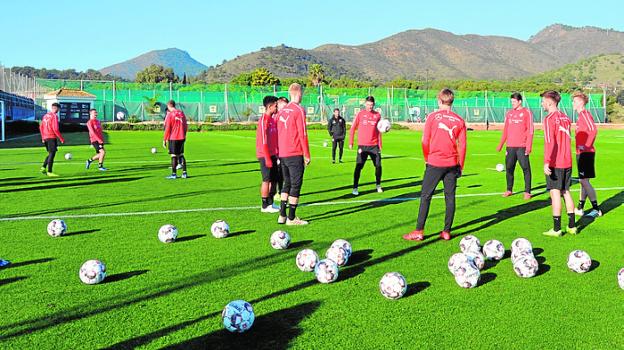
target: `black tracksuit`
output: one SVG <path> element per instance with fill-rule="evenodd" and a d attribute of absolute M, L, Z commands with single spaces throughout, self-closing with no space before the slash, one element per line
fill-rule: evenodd
<path fill-rule="evenodd" d="M 339 148 L 339 160 L 341 160 L 343 155 L 344 144 L 344 140 L 346 135 L 346 122 L 344 118 L 340 116 L 336 117 L 332 117 L 328 122 L 328 130 L 329 134 L 332 138 L 332 160 L 336 161 L 335 160 L 336 155 L 336 151 L 337 145 Z"/>

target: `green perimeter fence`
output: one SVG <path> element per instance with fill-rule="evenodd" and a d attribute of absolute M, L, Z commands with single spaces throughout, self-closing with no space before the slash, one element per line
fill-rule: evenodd
<path fill-rule="evenodd" d="M 262 99 L 267 95 L 288 96 L 287 87 L 277 86 L 261 87 L 239 86 L 224 84 L 199 85 L 163 84 L 145 84 L 83 81 L 48 80 L 39 79 L 38 83 L 47 89 L 54 90 L 62 87 L 83 90 L 96 96 L 95 107 L 103 121 L 159 121 L 165 117 L 165 105 L 168 100 L 173 99 L 190 120 L 204 122 L 235 122 L 254 121 L 263 113 Z M 372 88 L 336 88 L 319 86 L 305 88 L 302 104 L 306 111 L 309 122 L 320 122 L 331 116 L 333 109 L 338 108 L 347 120 L 351 120 L 362 107 L 366 96 L 373 95 L 376 100 L 376 107 L 384 117 L 400 122 L 422 122 L 427 114 L 437 108 L 436 91 L 386 87 Z M 498 123 L 503 122 L 505 114 L 511 107 L 509 96 L 511 92 L 455 91 L 454 111 L 470 122 L 477 123 L 493 122 Z M 541 99 L 538 92 L 523 92 L 524 104 L 532 110 L 535 122 L 541 122 L 545 115 L 540 106 Z M 603 94 L 591 94 L 588 107 L 597 122 L 604 122 L 606 113 L 603 103 Z M 570 94 L 562 94 L 561 109 L 575 121 L 578 115 L 573 111 Z M 41 95 L 36 102 L 40 105 L 45 104 Z"/>

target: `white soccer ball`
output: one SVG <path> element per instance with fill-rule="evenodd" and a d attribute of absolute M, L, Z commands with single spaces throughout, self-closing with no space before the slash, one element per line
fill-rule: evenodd
<path fill-rule="evenodd" d="M 71 160 L 73 156 L 72 155 L 71 153 L 66 153 L 64 157 L 65 157 L 66 160 Z"/>
<path fill-rule="evenodd" d="M 338 277 L 339 269 L 337 263 L 330 259 L 323 259 L 315 266 L 314 271 L 315 275 L 317 279 L 320 283 L 330 283 L 335 281 Z"/>
<path fill-rule="evenodd" d="M 590 270 L 592 263 L 590 256 L 584 251 L 580 250 L 575 250 L 569 254 L 567 264 L 570 270 L 579 273 L 584 273 Z"/>
<path fill-rule="evenodd" d="M 348 261 L 348 255 L 342 247 L 334 246 L 336 247 L 330 247 L 326 252 L 326 258 L 331 260 L 335 262 L 337 265 L 341 267 L 346 265 Z"/>
<path fill-rule="evenodd" d="M 343 239 L 337 239 L 339 240 L 335 240 L 331 245 L 331 247 L 340 247 L 344 249 L 347 254 L 347 258 L 350 258 L 352 254 L 352 248 L 351 244 L 347 241 Z"/>
<path fill-rule="evenodd" d="M 222 220 L 218 220 L 213 223 L 211 227 L 211 231 L 212 235 L 216 238 L 224 238 L 228 236 L 230 231 L 230 227 L 229 227 L 228 223 Z"/>
<path fill-rule="evenodd" d="M 471 262 L 480 270 L 482 270 L 485 266 L 485 256 L 480 252 L 470 251 L 466 253 L 466 254 Z"/>
<path fill-rule="evenodd" d="M 96 284 L 101 282 L 105 279 L 106 275 L 106 268 L 105 264 L 98 260 L 87 260 L 81 267 L 79 271 L 79 277 L 82 282 L 89 285 Z"/>
<path fill-rule="evenodd" d="M 382 119 L 378 122 L 377 127 L 378 131 L 382 133 L 385 133 L 391 130 L 391 124 L 390 120 L 386 119 Z"/>
<path fill-rule="evenodd" d="M 178 231 L 176 227 L 173 225 L 168 224 L 161 226 L 158 232 L 158 237 L 161 242 L 166 243 L 171 243 L 175 241 L 178 235 Z"/>
<path fill-rule="evenodd" d="M 461 264 L 455 272 L 455 280 L 458 285 L 463 288 L 473 288 L 477 286 L 479 282 L 480 278 L 480 273 L 479 269 L 472 264 L 471 262 Z"/>
<path fill-rule="evenodd" d="M 158 148 L 154 147 L 152 148 L 151 149 L 151 153 L 153 154 L 157 153 L 157 149 Z"/>
<path fill-rule="evenodd" d="M 326 141 L 323 142 L 323 147 L 328 147 L 328 142 Z"/>
<path fill-rule="evenodd" d="M 317 264 L 319 260 L 318 254 L 314 250 L 308 249 L 303 249 L 297 254 L 296 259 L 296 264 L 298 268 L 302 271 L 307 272 L 312 272 Z"/>
<path fill-rule="evenodd" d="M 395 300 L 400 298 L 406 293 L 407 289 L 407 283 L 405 278 L 400 273 L 396 272 L 387 272 L 381 279 L 379 285 L 381 294 L 386 298 Z"/>
<path fill-rule="evenodd" d="M 488 260 L 500 260 L 504 257 L 505 249 L 503 243 L 497 240 L 488 240 L 483 246 L 483 253 Z"/>
<path fill-rule="evenodd" d="M 618 283 L 621 289 L 624 289 L 624 268 L 623 268 L 619 270 L 618 275 Z"/>
<path fill-rule="evenodd" d="M 67 232 L 67 227 L 64 221 L 59 219 L 55 219 L 50 222 L 47 227 L 47 231 L 50 236 L 55 237 L 59 237 L 63 235 Z"/>
<path fill-rule="evenodd" d="M 273 233 L 270 238 L 270 243 L 273 248 L 278 250 L 285 249 L 290 245 L 291 239 L 288 233 L 284 231 L 278 230 Z"/>
<path fill-rule="evenodd" d="M 479 252 L 481 251 L 481 246 L 480 242 L 478 238 L 472 235 L 468 235 L 464 237 L 460 240 L 459 246 L 460 250 L 464 253 L 466 253 L 470 251 Z"/>
<path fill-rule="evenodd" d="M 496 170 L 499 172 L 503 172 L 505 169 L 504 165 L 502 164 L 497 164 L 496 166 Z"/>
<path fill-rule="evenodd" d="M 532 246 L 531 242 L 524 238 L 518 238 L 511 242 L 511 248 L 512 252 L 517 250 L 521 250 L 532 251 Z"/>
<path fill-rule="evenodd" d="M 527 255 L 516 261 L 513 265 L 514 270 L 517 276 L 524 278 L 529 278 L 535 276 L 539 268 L 539 264 L 537 260 L 532 256 Z"/>
<path fill-rule="evenodd" d="M 532 251 L 528 250 L 513 250 L 511 254 L 511 260 L 514 265 L 517 261 L 518 261 L 526 257 L 534 257 L 534 255 Z"/>
<path fill-rule="evenodd" d="M 255 320 L 255 316 L 253 308 L 251 304 L 243 300 L 235 300 L 226 305 L 222 312 L 222 319 L 223 325 L 229 332 L 243 333 L 251 328 Z"/>
<path fill-rule="evenodd" d="M 461 264 L 466 263 L 470 261 L 469 258 L 466 254 L 462 253 L 454 253 L 450 258 L 447 265 L 450 272 L 454 275 L 456 270 L 458 269 Z"/>

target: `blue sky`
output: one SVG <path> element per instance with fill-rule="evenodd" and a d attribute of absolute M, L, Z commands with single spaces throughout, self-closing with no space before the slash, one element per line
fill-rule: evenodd
<path fill-rule="evenodd" d="M 546 26 L 557 22 L 575 26 L 591 25 L 624 31 L 624 5 L 621 0 L 571 1 L 455 1 L 395 1 L 391 0 L 325 1 L 272 1 L 231 0 L 227 1 L 153 0 L 63 1 L 7 1 L 2 4 L 2 43 L 0 47 L 0 63 L 6 66 L 25 65 L 50 68 L 99 69 L 151 50 L 175 47 L 188 51 L 195 59 L 207 65 L 213 65 L 263 47 L 284 44 L 290 46 L 309 49 L 327 43 L 337 43 L 355 45 L 371 42 L 408 29 L 436 28 L 459 34 L 502 35 L 525 40 Z"/>

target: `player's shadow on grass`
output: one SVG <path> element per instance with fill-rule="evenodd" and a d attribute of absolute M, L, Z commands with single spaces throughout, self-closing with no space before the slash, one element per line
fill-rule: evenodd
<path fill-rule="evenodd" d="M 0 190 L 0 193 L 19 192 L 38 190 L 46 190 L 56 188 L 65 188 L 86 186 L 93 185 L 112 183 L 118 183 L 135 181 L 144 178 L 142 177 L 137 177 L 115 178 L 109 176 L 108 178 L 104 178 L 87 181 L 80 181 L 71 183 L 53 184 L 42 186 L 29 187 L 17 188 L 5 190 Z"/>
<path fill-rule="evenodd" d="M 325 193 L 331 192 L 342 191 L 350 191 L 353 189 L 351 184 L 347 185 L 318 191 L 314 192 L 306 193 L 302 194 L 302 196 L 307 196 Z M 384 180 L 383 181 L 382 185 L 392 182 L 404 180 L 410 180 L 418 178 L 418 176 L 409 176 L 411 177 L 396 178 Z M 369 182 L 359 183 L 360 186 L 364 186 L 375 185 L 374 180 Z"/>
<path fill-rule="evenodd" d="M 233 162 L 229 162 L 217 164 L 212 165 L 215 166 L 220 166 L 218 167 L 225 166 L 231 166 L 240 165 L 255 164 L 259 164 L 257 160 L 252 160 L 254 161 L 247 161 Z"/>
<path fill-rule="evenodd" d="M 299 325 L 302 320 L 310 316 L 321 304 L 318 300 L 297 305 L 290 308 L 275 311 L 268 314 L 257 317 L 251 329 L 244 333 L 240 334 L 232 333 L 224 329 L 202 336 L 190 339 L 174 345 L 163 348 L 166 349 L 267 349 L 276 350 L 287 349 L 292 341 L 304 332 Z"/>
<path fill-rule="evenodd" d="M 600 205 L 601 210 L 604 216 L 621 206 L 624 201 L 624 191 L 620 191 L 620 192 L 604 201 Z M 578 232 L 580 233 L 587 227 L 593 223 L 597 219 L 590 217 L 584 216 L 577 222 Z"/>
<path fill-rule="evenodd" d="M 7 268 L 16 268 L 25 266 L 38 264 L 45 263 L 55 260 L 55 258 L 54 258 L 48 257 L 50 258 L 43 258 L 25 261 L 13 263 Z"/>
<path fill-rule="evenodd" d="M 228 237 L 233 237 L 245 235 L 254 233 L 257 231 L 255 230 L 243 230 L 241 231 L 233 232 L 228 235 Z"/>
<path fill-rule="evenodd" d="M 432 285 L 431 284 L 431 283 L 427 281 L 419 281 L 421 282 L 417 282 L 409 284 L 408 285 L 407 290 L 403 298 L 407 298 L 413 295 L 415 295 L 423 291 Z"/>
<path fill-rule="evenodd" d="M 176 239 L 176 242 L 183 242 L 195 240 L 201 238 L 206 237 L 206 234 L 199 234 L 197 235 L 183 236 Z"/>
<path fill-rule="evenodd" d="M 123 273 L 113 274 L 107 277 L 104 281 L 104 283 L 112 283 L 128 279 L 137 276 L 147 273 L 150 270 L 134 270 L 136 271 L 131 271 Z"/>
<path fill-rule="evenodd" d="M 89 230 L 86 230 L 71 232 L 66 233 L 65 236 L 71 236 L 87 234 L 93 233 L 101 231 L 101 229 L 93 229 Z"/>
<path fill-rule="evenodd" d="M 23 276 L 16 276 L 18 277 L 14 277 L 0 280 L 0 287 L 11 283 L 20 281 L 25 279 L 29 277 Z"/>

